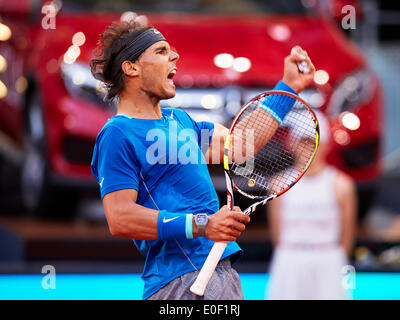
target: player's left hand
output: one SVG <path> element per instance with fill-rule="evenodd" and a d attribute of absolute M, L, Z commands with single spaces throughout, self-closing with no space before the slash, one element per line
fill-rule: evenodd
<path fill-rule="evenodd" d="M 314 76 L 315 72 L 315 68 L 310 59 L 306 51 L 299 46 L 294 46 L 291 51 L 291 54 L 285 58 L 284 65 L 284 75 L 282 81 L 284 82 L 294 90 L 299 93 L 308 86 L 312 83 Z M 302 61 L 306 61 L 310 70 L 310 73 L 303 73 L 299 71 L 297 64 Z"/>

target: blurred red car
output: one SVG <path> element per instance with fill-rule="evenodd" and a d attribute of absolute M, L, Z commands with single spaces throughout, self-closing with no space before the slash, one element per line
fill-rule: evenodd
<path fill-rule="evenodd" d="M 382 91 L 377 77 L 369 68 L 361 51 L 346 38 L 333 21 L 318 15 L 313 7 L 307 7 L 307 1 L 217 1 L 212 2 L 192 1 L 179 2 L 147 1 L 119 1 L 115 4 L 108 1 L 62 1 L 58 1 L 37 5 L 39 1 L 29 0 L 12 1 L 0 0 L 0 53 L 0 140 L 8 157 L 13 156 L 22 166 L 22 185 L 24 203 L 31 210 L 39 212 L 53 202 L 60 212 L 72 205 L 74 197 L 66 200 L 65 186 L 75 190 L 83 186 L 93 187 L 95 183 L 89 166 L 96 135 L 110 116 L 115 112 L 115 106 L 106 105 L 102 99 L 104 92 L 100 83 L 92 77 L 88 66 L 99 35 L 111 21 L 135 17 L 132 11 L 147 12 L 136 18 L 157 27 L 178 51 L 181 57 L 178 63 L 179 70 L 174 80 L 177 86 L 176 97 L 162 104 L 184 108 L 196 119 L 209 119 L 213 121 L 228 124 L 241 105 L 251 97 L 272 87 L 282 76 L 284 56 L 288 55 L 292 46 L 299 45 L 308 51 L 317 69 L 314 86 L 304 91 L 302 95 L 311 105 L 324 111 L 330 118 L 334 138 L 330 160 L 357 180 L 360 193 L 368 192 L 381 171 L 380 156 L 382 133 Z M 169 10 L 169 6 L 184 12 L 168 13 L 149 12 Z M 217 189 L 225 189 L 225 182 L 215 179 Z M 43 4 L 54 6 L 54 13 Z M 62 193 L 62 203 L 56 197 Z"/>

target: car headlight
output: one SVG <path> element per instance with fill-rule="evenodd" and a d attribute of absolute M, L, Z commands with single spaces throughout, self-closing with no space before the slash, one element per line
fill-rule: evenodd
<path fill-rule="evenodd" d="M 345 78 L 335 89 L 332 95 L 328 106 L 327 111 L 330 116 L 337 116 L 343 112 L 348 111 L 359 105 L 368 101 L 372 96 L 374 90 L 375 82 L 370 71 L 366 70 L 361 70 Z"/>
<path fill-rule="evenodd" d="M 64 80 L 67 89 L 69 93 L 73 96 L 81 98 L 90 101 L 107 109 L 111 110 L 115 110 L 116 106 L 115 104 L 105 102 L 104 99 L 106 95 L 106 89 L 104 85 L 101 81 L 95 79 L 92 75 L 90 69 L 86 65 L 76 62 L 72 64 L 62 64 L 61 67 L 62 76 Z"/>

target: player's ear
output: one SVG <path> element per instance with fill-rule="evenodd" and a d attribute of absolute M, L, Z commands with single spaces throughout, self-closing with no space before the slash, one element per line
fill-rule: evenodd
<path fill-rule="evenodd" d="M 123 71 L 125 74 L 125 75 L 133 77 L 136 76 L 138 76 L 139 72 L 139 66 L 135 63 L 128 61 L 124 61 L 121 66 Z"/>

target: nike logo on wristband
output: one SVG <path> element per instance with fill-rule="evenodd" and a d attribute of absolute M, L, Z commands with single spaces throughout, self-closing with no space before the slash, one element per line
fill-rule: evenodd
<path fill-rule="evenodd" d="M 179 217 L 180 216 L 177 216 L 172 218 L 166 219 L 164 216 L 163 221 L 165 223 L 166 223 L 171 221 Z"/>

